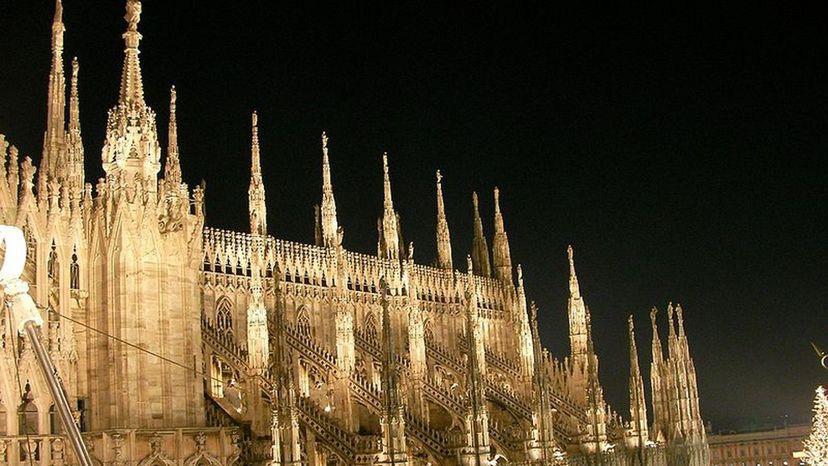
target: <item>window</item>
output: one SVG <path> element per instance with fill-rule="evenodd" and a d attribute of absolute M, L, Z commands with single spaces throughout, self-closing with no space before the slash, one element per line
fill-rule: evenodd
<path fill-rule="evenodd" d="M 38 433 L 38 411 L 37 407 L 33 402 L 34 398 L 30 386 L 27 382 L 22 404 L 18 407 L 18 432 L 22 435 L 34 435 Z"/>
<path fill-rule="evenodd" d="M 311 327 L 310 320 L 308 315 L 307 308 L 303 306 L 299 310 L 297 317 L 297 329 L 299 334 L 310 337 L 311 335 Z"/>
<path fill-rule="evenodd" d="M 64 432 L 62 422 L 59 418 L 55 405 L 53 403 L 49 410 L 50 432 L 53 434 L 59 434 Z"/>
<path fill-rule="evenodd" d="M 219 331 L 224 334 L 231 335 L 233 332 L 232 305 L 229 299 L 224 297 L 219 300 L 216 311 L 216 324 Z"/>

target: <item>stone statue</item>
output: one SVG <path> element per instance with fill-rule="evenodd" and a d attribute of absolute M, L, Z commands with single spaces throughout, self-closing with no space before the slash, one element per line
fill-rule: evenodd
<path fill-rule="evenodd" d="M 137 31 L 137 27 L 140 20 L 141 10 L 142 8 L 140 0 L 128 0 L 126 6 L 126 13 L 124 18 L 128 23 L 128 30 L 133 31 Z"/>

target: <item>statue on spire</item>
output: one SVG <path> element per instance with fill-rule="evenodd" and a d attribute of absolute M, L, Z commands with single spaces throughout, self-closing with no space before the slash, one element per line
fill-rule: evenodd
<path fill-rule="evenodd" d="M 126 8 L 126 12 L 124 18 L 128 22 L 128 31 L 137 31 L 138 23 L 140 22 L 140 18 L 142 7 L 140 0 L 127 0 Z"/>

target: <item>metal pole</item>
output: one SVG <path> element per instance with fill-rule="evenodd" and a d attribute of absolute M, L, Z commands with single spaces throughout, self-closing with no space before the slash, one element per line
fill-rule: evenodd
<path fill-rule="evenodd" d="M 56 369 L 42 343 L 38 326 L 34 321 L 29 320 L 24 323 L 24 330 L 31 344 L 54 401 L 54 405 L 61 420 L 75 454 L 81 466 L 92 466 L 92 462 L 82 438 L 78 426 L 75 422 L 70 410 L 68 402 Z"/>

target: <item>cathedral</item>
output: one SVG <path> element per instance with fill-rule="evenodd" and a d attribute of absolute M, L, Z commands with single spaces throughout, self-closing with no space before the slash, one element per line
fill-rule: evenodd
<path fill-rule="evenodd" d="M 497 188 L 490 250 L 475 196 L 472 253 L 455 265 L 439 170 L 435 177 L 437 259 L 429 265 L 414 262 L 413 245 L 402 242 L 387 156 L 383 158 L 384 201 L 379 219 L 376 256 L 346 250 L 338 221 L 327 136 L 321 135 L 321 200 L 315 211 L 315 244 L 286 241 L 269 235 L 256 112 L 252 114 L 249 193 L 249 231 L 226 231 L 204 225 L 205 189 L 182 182 L 177 132 L 175 87 L 170 92 L 166 148 L 161 146 L 155 112 L 145 101 L 139 57 L 141 0 L 126 0 L 123 65 L 117 100 L 109 111 L 100 159 L 105 176 L 95 181 L 84 176 L 85 148 L 81 130 L 78 59 L 71 60 L 68 78 L 64 72 L 62 1 L 57 0 L 52 29 L 46 124 L 38 167 L 0 133 L 0 223 L 22 228 L 28 252 L 24 276 L 45 322 L 41 331 L 93 460 L 97 465 L 465 465 L 708 465 L 708 447 L 700 410 L 695 369 L 685 332 L 682 307 L 669 304 L 662 314 L 652 309 L 651 403 L 647 403 L 632 316 L 629 321 L 629 416 L 616 412 L 605 401 L 593 339 L 590 310 L 580 289 L 573 249 L 568 248 L 570 354 L 556 358 L 544 349 L 539 338 L 536 306 L 525 295 L 522 268 L 513 263 Z M 5 309 L 0 316 L 0 465 L 77 465 L 27 339 L 18 335 Z M 664 345 L 656 325 L 666 326 Z"/>

